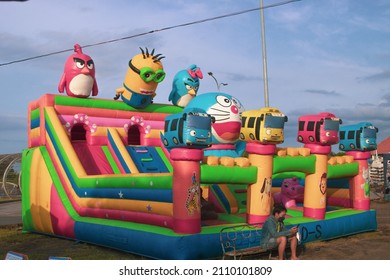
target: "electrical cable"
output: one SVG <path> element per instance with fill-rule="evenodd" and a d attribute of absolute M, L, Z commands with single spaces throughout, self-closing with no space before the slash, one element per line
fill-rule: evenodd
<path fill-rule="evenodd" d="M 174 25 L 140 33 L 136 34 L 115 39 L 108 40 L 82 46 L 82 48 L 87 48 L 107 44 L 130 39 L 147 35 L 153 33 L 165 31 L 172 29 L 203 23 L 220 19 L 239 15 L 251 12 L 260 10 L 262 8 L 260 7 L 254 8 L 222 15 L 186 23 Z M 32 60 L 50 56 L 59 54 L 71 51 L 73 51 L 73 48 L 66 49 L 57 51 L 35 56 L 11 61 L 3 63 L 0 63 L 0 67 Z M 287 0 L 287 1 L 271 4 L 263 7 L 263 9 L 276 7 L 288 4 L 295 2 L 302 1 L 300 0 Z"/>

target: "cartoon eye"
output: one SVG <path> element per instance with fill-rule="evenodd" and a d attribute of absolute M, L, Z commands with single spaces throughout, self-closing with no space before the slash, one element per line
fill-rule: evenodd
<path fill-rule="evenodd" d="M 92 70 L 94 67 L 94 62 L 91 60 L 90 59 L 87 63 L 87 65 L 88 69 Z"/>
<path fill-rule="evenodd" d="M 187 84 L 185 86 L 187 90 L 190 90 L 191 88 L 191 86 Z"/>
<path fill-rule="evenodd" d="M 193 88 L 195 89 L 194 90 L 197 92 L 199 88 L 198 86 Z"/>
<path fill-rule="evenodd" d="M 225 96 L 220 95 L 216 97 L 216 101 L 222 106 L 224 107 L 228 107 L 232 105 L 232 101 L 228 98 Z"/>
<path fill-rule="evenodd" d="M 266 132 L 267 135 L 270 135 L 271 134 L 271 130 L 269 129 L 267 129 Z"/>
<path fill-rule="evenodd" d="M 145 75 L 145 78 L 149 78 L 151 75 L 151 73 L 145 73 L 144 77 Z"/>
<path fill-rule="evenodd" d="M 209 131 L 207 135 L 209 137 L 211 137 L 211 133 Z"/>
<path fill-rule="evenodd" d="M 239 110 L 242 106 L 240 102 L 234 98 L 232 98 L 232 100 L 234 104 L 235 105 L 236 105 Z"/>
<path fill-rule="evenodd" d="M 371 140 L 367 139 L 364 141 L 368 144 L 371 142 L 369 141 Z"/>
<path fill-rule="evenodd" d="M 191 136 L 196 136 L 196 131 L 195 130 L 191 130 L 190 133 Z"/>
<path fill-rule="evenodd" d="M 82 69 L 84 66 L 84 62 L 82 61 L 77 61 L 76 64 L 77 68 Z"/>
<path fill-rule="evenodd" d="M 325 133 L 328 138 L 330 136 L 330 132 L 327 132 Z"/>

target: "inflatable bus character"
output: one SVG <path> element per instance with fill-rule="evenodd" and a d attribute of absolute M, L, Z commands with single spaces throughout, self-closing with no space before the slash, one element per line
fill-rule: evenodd
<path fill-rule="evenodd" d="M 181 113 L 170 115 L 165 118 L 164 130 L 164 134 L 160 133 L 162 142 L 167 149 L 169 150 L 173 148 L 188 148 L 203 149 L 211 146 L 211 126 L 214 119 L 202 109 L 192 108 L 191 109 L 182 111 Z"/>
<path fill-rule="evenodd" d="M 339 126 L 342 122 L 341 118 L 337 118 L 334 114 L 327 112 L 320 112 L 322 113 L 311 115 L 305 115 L 298 118 L 299 127 L 298 132 L 297 141 L 306 144 L 317 144 L 323 146 L 329 146 L 338 143 L 339 139 L 338 135 L 339 131 Z"/>
<path fill-rule="evenodd" d="M 263 109 L 246 111 L 242 113 L 242 124 L 240 136 L 240 139 L 247 142 L 254 142 L 264 144 L 280 144 L 284 142 L 284 125 L 288 120 L 287 116 L 286 116 L 276 108 L 261 108 Z"/>
<path fill-rule="evenodd" d="M 151 104 L 153 99 L 156 95 L 156 91 L 158 84 L 164 80 L 166 74 L 165 74 L 161 60 L 165 57 L 160 54 L 154 54 L 154 49 L 149 53 L 148 49 L 144 50 L 140 48 L 142 53 L 134 56 L 128 63 L 128 70 L 125 76 L 122 87 L 116 89 L 116 94 L 114 98 L 116 101 L 120 97 L 126 104 L 136 108 L 144 108 Z"/>
<path fill-rule="evenodd" d="M 342 151 L 372 151 L 377 149 L 377 145 L 376 140 L 377 136 L 378 128 L 373 125 L 372 123 L 368 122 L 361 122 L 359 123 L 340 127 L 339 135 L 340 139 L 339 148 Z"/>

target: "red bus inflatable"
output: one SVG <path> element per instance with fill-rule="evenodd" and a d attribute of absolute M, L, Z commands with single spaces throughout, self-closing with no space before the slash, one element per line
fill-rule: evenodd
<path fill-rule="evenodd" d="M 322 113 L 311 115 L 305 115 L 298 118 L 298 122 L 299 126 L 298 131 L 297 141 L 306 144 L 316 144 L 324 146 L 332 145 L 338 143 L 339 139 L 339 126 L 342 122 L 342 120 L 338 118 L 333 114 L 328 112 L 320 112 Z"/>

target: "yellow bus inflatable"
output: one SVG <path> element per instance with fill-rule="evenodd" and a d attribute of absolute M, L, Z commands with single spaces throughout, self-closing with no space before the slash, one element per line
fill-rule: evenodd
<path fill-rule="evenodd" d="M 247 142 L 254 142 L 264 144 L 280 144 L 284 142 L 284 125 L 288 120 L 287 116 L 282 113 L 279 109 L 275 108 L 268 108 L 262 108 L 258 110 L 252 110 L 246 111 L 242 113 L 242 124 L 240 136 L 240 139 Z"/>

